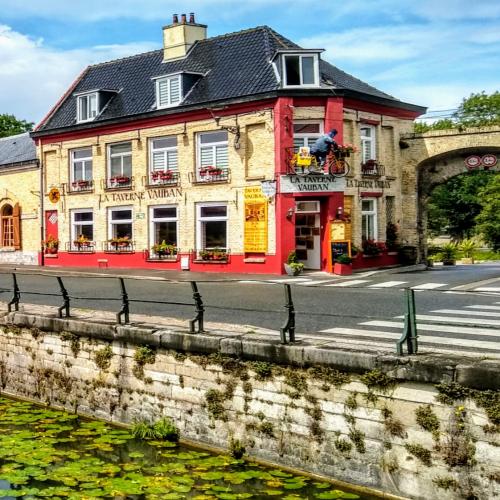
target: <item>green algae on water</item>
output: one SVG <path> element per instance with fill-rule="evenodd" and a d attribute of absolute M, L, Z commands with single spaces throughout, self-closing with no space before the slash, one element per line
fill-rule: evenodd
<path fill-rule="evenodd" d="M 0 397 L 0 498 L 51 499 L 83 499 L 106 498 L 223 500 L 278 498 L 283 500 L 304 499 L 358 499 L 359 495 L 338 490 L 328 482 L 317 482 L 310 478 L 263 466 L 227 455 L 218 455 L 190 448 L 166 441 L 138 440 L 127 430 L 117 428 L 105 422 L 88 420 L 62 411 L 57 411 L 25 402 L 15 401 Z"/>

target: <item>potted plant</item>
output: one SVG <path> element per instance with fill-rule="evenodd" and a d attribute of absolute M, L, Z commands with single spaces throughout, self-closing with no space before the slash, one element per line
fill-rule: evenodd
<path fill-rule="evenodd" d="M 458 248 L 456 244 L 451 242 L 442 246 L 440 257 L 444 265 L 455 265 L 458 251 Z"/>
<path fill-rule="evenodd" d="M 471 239 L 464 239 L 459 246 L 459 250 L 463 253 L 462 262 L 464 264 L 474 264 L 474 253 L 476 249 L 477 251 L 478 246 L 475 240 Z"/>
<path fill-rule="evenodd" d="M 396 224 L 392 223 L 388 223 L 386 227 L 386 245 L 388 250 L 391 251 L 397 251 L 399 246 L 397 242 L 398 238 L 398 228 Z"/>
<path fill-rule="evenodd" d="M 301 274 L 304 268 L 304 264 L 299 262 L 296 255 L 296 251 L 291 251 L 288 256 L 287 261 L 284 265 L 286 273 L 291 276 L 296 276 Z"/>
<path fill-rule="evenodd" d="M 383 249 L 382 245 L 376 242 L 372 239 L 365 239 L 362 243 L 362 247 L 363 255 L 366 256 L 374 257 L 379 255 L 382 253 Z"/>
<path fill-rule="evenodd" d="M 154 254 L 161 258 L 164 256 L 169 256 L 178 254 L 177 253 L 177 249 L 175 245 L 173 244 L 167 244 L 165 240 L 164 240 L 160 243 L 156 243 L 158 244 L 153 245 L 152 250 Z"/>
<path fill-rule="evenodd" d="M 128 249 L 129 246 L 130 248 L 131 241 L 130 243 L 130 239 L 127 235 L 123 237 L 115 237 L 109 240 L 108 240 L 111 245 L 114 249 L 116 251 L 117 251 L 121 249 L 122 251 Z"/>
<path fill-rule="evenodd" d="M 55 254 L 58 252 L 59 240 L 55 237 L 53 235 L 49 235 L 46 240 L 43 241 L 43 242 L 45 249 L 45 253 L 50 254 Z"/>
<path fill-rule="evenodd" d="M 347 254 L 341 254 L 335 259 L 333 273 L 339 275 L 352 275 L 352 258 Z"/>
<path fill-rule="evenodd" d="M 77 239 L 73 242 L 75 246 L 78 250 L 84 249 L 90 246 L 90 242 L 87 237 L 86 237 L 82 234 L 80 234 Z"/>

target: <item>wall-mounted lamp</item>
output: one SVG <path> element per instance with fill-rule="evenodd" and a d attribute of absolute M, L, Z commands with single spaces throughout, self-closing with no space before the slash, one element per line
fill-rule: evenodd
<path fill-rule="evenodd" d="M 342 219 L 343 215 L 343 207 L 338 206 L 336 213 L 336 219 L 338 220 Z"/>
<path fill-rule="evenodd" d="M 288 208 L 287 213 L 286 211 L 286 216 L 287 220 L 291 220 L 293 217 L 294 213 L 294 209 L 292 208 Z"/>

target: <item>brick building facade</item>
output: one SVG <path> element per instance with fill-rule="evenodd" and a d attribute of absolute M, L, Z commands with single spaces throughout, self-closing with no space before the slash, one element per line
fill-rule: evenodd
<path fill-rule="evenodd" d="M 402 209 L 399 134 L 410 131 L 413 119 L 425 109 L 404 103 L 364 83 L 321 60 L 321 49 L 303 49 L 266 26 L 206 39 L 206 27 L 184 17 L 179 21 L 175 16 L 172 24 L 164 28 L 164 49 L 87 68 L 32 134 L 37 142 L 44 193 L 42 207 L 45 237 L 59 241 L 57 251 L 44 254 L 45 265 L 136 267 L 279 274 L 290 251 L 294 250 L 309 269 L 331 270 L 333 242 L 349 242 L 360 248 L 364 240 L 386 242 L 388 224 L 399 224 Z M 358 148 L 347 160 L 349 171 L 299 171 L 291 158 L 298 148 L 311 146 L 319 135 L 336 128 L 338 144 L 351 143 Z M 395 257 L 385 254 L 376 258 L 356 259 L 357 267 L 392 263 Z"/>

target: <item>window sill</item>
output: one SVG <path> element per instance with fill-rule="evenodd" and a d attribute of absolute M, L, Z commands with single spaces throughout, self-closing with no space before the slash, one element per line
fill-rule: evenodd
<path fill-rule="evenodd" d="M 104 250 L 104 253 L 107 254 L 133 254 L 136 252 L 133 250 Z M 80 252 L 76 252 L 74 253 L 78 253 Z"/>
<path fill-rule="evenodd" d="M 67 253 L 72 254 L 93 254 L 97 252 L 94 250 L 68 250 Z"/>
<path fill-rule="evenodd" d="M 44 258 L 52 259 L 56 259 L 58 258 L 58 254 L 44 254 Z"/>
<path fill-rule="evenodd" d="M 148 258 L 147 257 L 146 262 L 151 262 L 160 263 L 162 262 L 167 263 L 174 263 L 178 262 L 179 259 L 176 257 L 172 258 Z"/>
<path fill-rule="evenodd" d="M 228 264 L 229 262 L 230 261 L 226 259 L 224 260 L 208 260 L 196 259 L 192 262 L 199 264 L 207 264 L 211 265 L 216 264 Z"/>
<path fill-rule="evenodd" d="M 94 192 L 94 188 L 90 188 L 86 189 L 73 189 L 69 190 L 68 194 L 70 195 L 79 194 L 87 194 L 92 193 Z"/>
<path fill-rule="evenodd" d="M 264 258 L 245 258 L 244 261 L 244 263 L 265 263 L 266 261 L 266 259 Z"/>
<path fill-rule="evenodd" d="M 0 252 L 14 252 L 17 250 L 13 247 L 0 247 Z"/>

